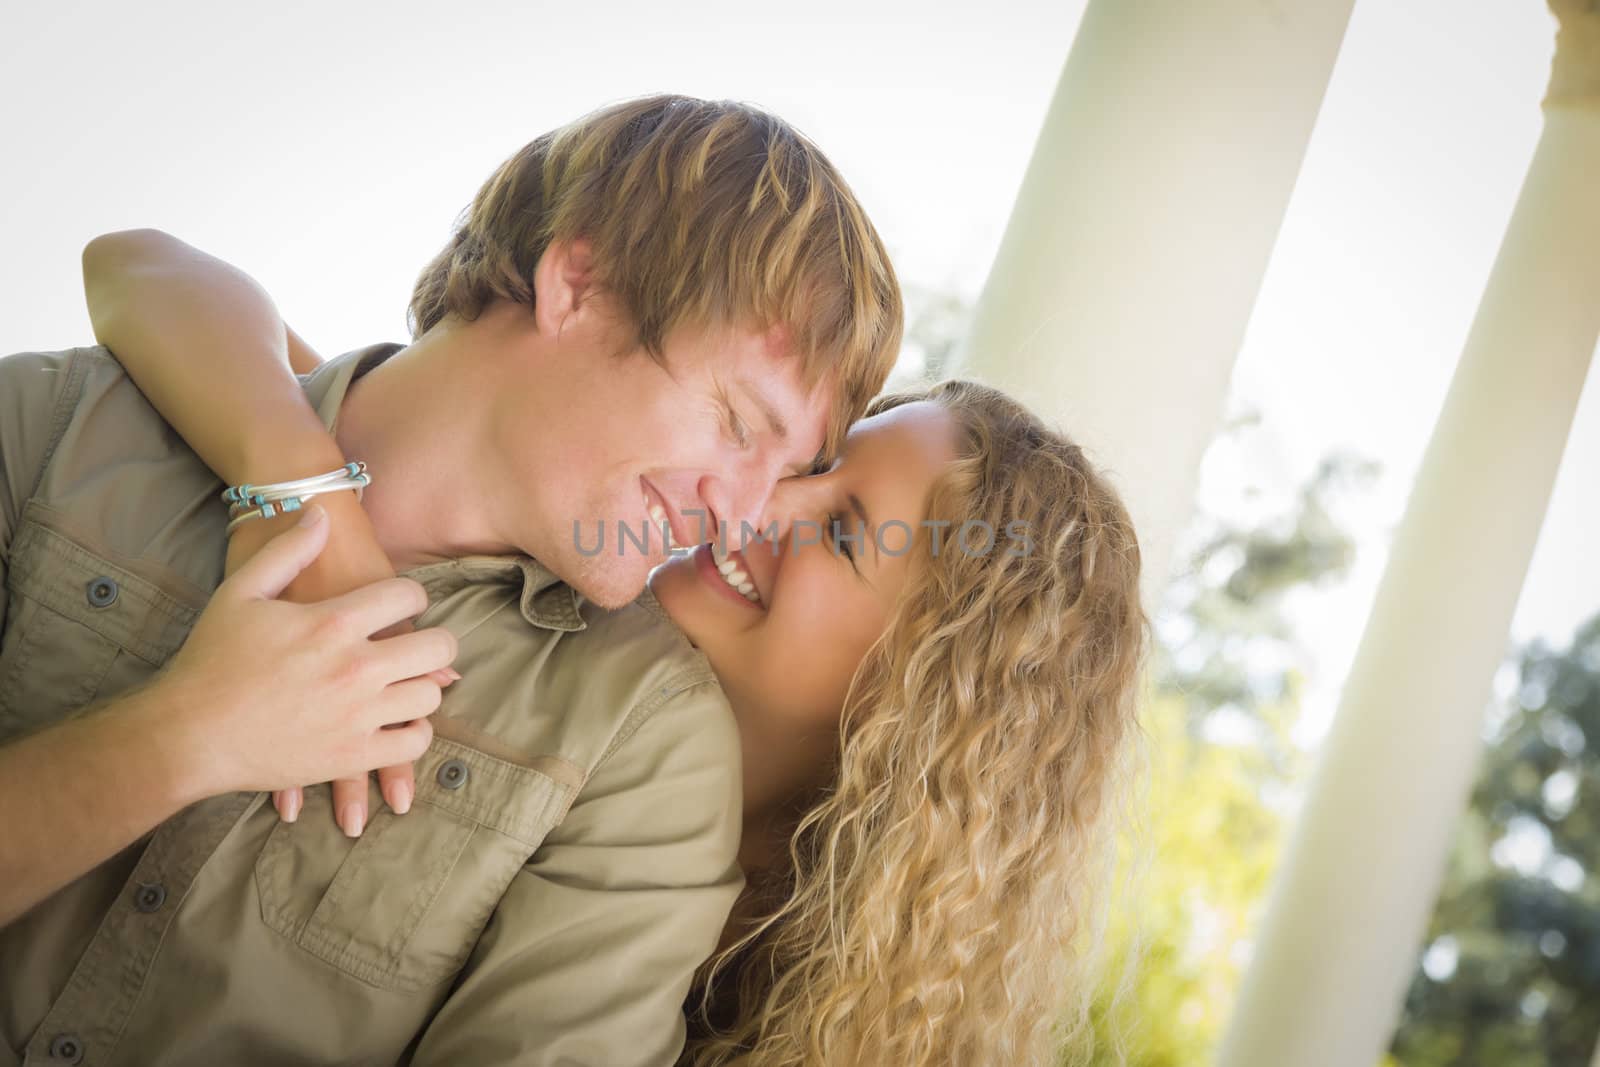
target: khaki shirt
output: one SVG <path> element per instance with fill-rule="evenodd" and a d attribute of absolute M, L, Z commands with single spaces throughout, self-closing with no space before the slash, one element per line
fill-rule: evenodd
<path fill-rule="evenodd" d="M 327 785 L 309 788 L 297 823 L 281 823 L 265 794 L 228 794 L 197 803 L 0 931 L 0 1062 L 161 1065 L 340 1064 L 670 1064 L 683 1043 L 682 1005 L 694 969 L 712 950 L 741 883 L 735 860 L 740 821 L 738 738 L 730 710 L 704 658 L 648 603 L 608 614 L 585 602 L 530 558 L 470 557 L 410 570 L 432 602 L 418 625 L 444 625 L 458 637 L 461 679 L 446 691 L 409 814 L 394 816 L 371 787 L 369 827 L 354 841 L 336 828 Z M 0 745 L 146 680 L 178 648 L 222 574 L 225 544 L 221 485 L 151 408 L 103 348 L 0 359 Z M 396 350 L 387 345 L 334 359 L 304 381 L 330 427 L 352 378 Z"/>

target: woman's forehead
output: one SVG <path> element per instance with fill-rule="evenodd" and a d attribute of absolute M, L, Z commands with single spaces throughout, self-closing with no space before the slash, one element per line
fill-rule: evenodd
<path fill-rule="evenodd" d="M 935 401 L 922 400 L 903 404 L 859 421 L 852 426 L 840 462 L 847 462 L 853 453 L 869 450 L 901 450 L 906 452 L 925 451 L 940 465 L 953 456 L 954 418 L 947 408 Z"/>

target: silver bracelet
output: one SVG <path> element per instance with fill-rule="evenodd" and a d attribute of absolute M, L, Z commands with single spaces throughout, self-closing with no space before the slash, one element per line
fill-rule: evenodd
<path fill-rule="evenodd" d="M 230 536 L 238 526 L 252 519 L 264 519 L 301 509 L 305 501 L 315 496 L 338 491 L 354 490 L 359 501 L 363 489 L 372 482 L 364 462 L 351 462 L 334 471 L 306 478 L 278 483 L 248 484 L 228 487 L 221 495 L 223 500 L 230 505 L 230 520 L 225 531 Z"/>

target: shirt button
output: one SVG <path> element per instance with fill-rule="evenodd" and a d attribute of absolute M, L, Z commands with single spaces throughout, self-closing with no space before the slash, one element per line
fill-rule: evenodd
<path fill-rule="evenodd" d="M 436 779 L 439 785 L 447 789 L 453 790 L 461 788 L 466 782 L 468 778 L 468 769 L 465 763 L 459 759 L 450 759 L 441 765 L 436 775 Z"/>
<path fill-rule="evenodd" d="M 109 607 L 117 600 L 119 591 L 117 583 L 108 576 L 100 576 L 89 581 L 86 585 L 86 593 L 88 602 L 92 607 L 99 608 Z"/>
<path fill-rule="evenodd" d="M 150 913 L 155 912 L 161 908 L 166 898 L 166 892 L 163 886 L 159 884 L 141 883 L 136 890 L 134 898 L 135 907 L 139 912 Z"/>
<path fill-rule="evenodd" d="M 84 1055 L 84 1047 L 82 1042 L 76 1034 L 66 1033 L 55 1036 L 49 1046 L 49 1054 L 52 1058 L 74 1064 L 80 1063 Z"/>

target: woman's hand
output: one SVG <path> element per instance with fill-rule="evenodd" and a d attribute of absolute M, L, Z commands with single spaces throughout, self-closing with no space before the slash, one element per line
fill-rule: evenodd
<path fill-rule="evenodd" d="M 294 604 L 275 599 L 320 554 L 331 526 L 323 509 L 311 504 L 295 526 L 275 538 L 220 586 L 187 640 L 151 687 L 155 705 L 174 709 L 175 746 L 187 753 L 205 795 L 238 790 L 264 790 L 361 773 L 372 766 L 413 760 L 428 748 L 433 733 L 427 717 L 440 703 L 441 689 L 430 673 L 445 668 L 457 652 L 454 636 L 439 627 L 374 641 L 371 637 L 426 609 L 427 595 L 417 583 L 393 577 L 315 604 Z"/>
<path fill-rule="evenodd" d="M 330 518 L 327 543 L 321 554 L 294 578 L 283 591 L 283 599 L 310 605 L 326 601 L 379 582 L 396 580 L 391 563 L 378 542 L 371 523 L 352 492 L 340 492 L 317 497 Z M 358 837 L 368 817 L 368 765 L 358 773 L 332 779 L 332 809 L 346 835 Z M 255 520 L 242 524 L 230 539 L 227 568 L 231 572 L 252 557 L 286 525 L 294 522 L 294 513 L 269 520 Z M 385 801 L 398 815 L 407 812 L 415 793 L 413 756 L 378 768 L 379 788 Z M 273 801 L 282 819 L 294 821 L 303 805 L 303 785 L 329 779 L 315 776 L 274 793 Z M 447 686 L 460 676 L 442 663 L 429 677 L 440 688 Z M 411 631 L 410 620 L 399 620 L 373 636 L 382 639 Z"/>

